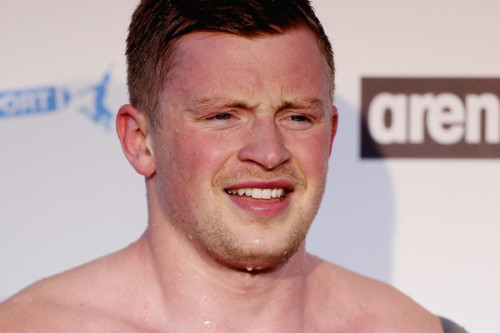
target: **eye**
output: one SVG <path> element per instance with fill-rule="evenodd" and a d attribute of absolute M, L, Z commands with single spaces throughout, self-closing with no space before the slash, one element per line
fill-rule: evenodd
<path fill-rule="evenodd" d="M 212 115 L 206 118 L 208 120 L 229 120 L 233 118 L 233 115 L 230 113 L 219 113 Z"/>
<path fill-rule="evenodd" d="M 294 113 L 282 117 L 281 122 L 282 126 L 291 130 L 304 130 L 310 128 L 313 124 L 313 120 L 310 116 L 302 114 Z"/>
<path fill-rule="evenodd" d="M 306 116 L 302 115 L 292 115 L 291 117 L 290 115 L 290 120 L 297 122 L 308 122 L 312 121 Z"/>
<path fill-rule="evenodd" d="M 229 113 L 221 113 L 214 116 L 214 118 L 218 120 L 228 120 L 232 118 L 232 115 Z"/>
<path fill-rule="evenodd" d="M 211 113 L 206 115 L 201 119 L 203 123 L 207 128 L 218 129 L 228 129 L 241 124 L 242 120 L 242 115 L 238 111 L 232 110 L 222 110 L 218 111 L 215 111 Z"/>

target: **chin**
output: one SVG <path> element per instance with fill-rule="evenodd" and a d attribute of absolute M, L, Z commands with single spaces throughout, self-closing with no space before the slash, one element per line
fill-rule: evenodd
<path fill-rule="evenodd" d="M 306 230 L 285 239 L 279 236 L 279 239 L 274 239 L 263 241 L 250 241 L 246 242 L 242 240 L 238 242 L 230 242 L 216 247 L 208 248 L 210 255 L 216 259 L 222 265 L 238 270 L 250 272 L 267 271 L 275 269 L 288 261 L 299 249 L 304 241 L 307 230 Z"/>
<path fill-rule="evenodd" d="M 214 211 L 203 219 L 197 220 L 197 237 L 204 248 L 208 256 L 213 258 L 222 265 L 231 268 L 244 271 L 255 271 L 270 270 L 278 267 L 289 260 L 301 247 L 304 242 L 312 220 L 312 214 L 299 210 L 294 213 L 295 218 L 278 221 L 254 222 L 239 224 L 234 220 L 226 217 L 219 211 Z"/>

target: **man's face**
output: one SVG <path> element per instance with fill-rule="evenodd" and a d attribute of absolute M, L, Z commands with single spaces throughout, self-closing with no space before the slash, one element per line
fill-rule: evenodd
<path fill-rule="evenodd" d="M 172 223 L 203 251 L 221 263 L 230 267 L 259 269 L 273 267 L 287 260 L 303 242 L 320 202 L 325 185 L 328 161 L 332 138 L 332 104 L 324 62 L 313 34 L 305 29 L 287 31 L 283 34 L 264 36 L 251 39 L 220 33 L 194 33 L 184 36 L 179 42 L 175 60 L 160 99 L 163 126 L 152 134 L 156 173 L 153 177 L 154 190 L 157 194 L 161 216 Z"/>

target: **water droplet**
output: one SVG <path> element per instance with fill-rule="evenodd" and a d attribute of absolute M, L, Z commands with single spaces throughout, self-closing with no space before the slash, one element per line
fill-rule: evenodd
<path fill-rule="evenodd" d="M 212 327 L 212 322 L 208 321 L 205 321 L 203 324 L 204 326 L 208 328 Z"/>

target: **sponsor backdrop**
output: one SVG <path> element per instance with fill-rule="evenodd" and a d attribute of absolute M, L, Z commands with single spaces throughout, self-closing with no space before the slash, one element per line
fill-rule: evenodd
<path fill-rule="evenodd" d="M 315 0 L 314 4 L 332 40 L 336 54 L 338 86 L 336 104 L 340 112 L 340 126 L 331 161 L 331 169 L 324 202 L 308 238 L 308 250 L 332 261 L 394 285 L 435 313 L 453 318 L 474 332 L 494 332 L 499 325 L 500 293 L 500 210 L 498 202 L 500 195 L 500 42 L 499 3 L 492 1 L 359 1 Z M 1 1 L 0 17 L 0 300 L 7 297 L 36 280 L 70 268 L 126 246 L 142 233 L 147 224 L 144 182 L 126 162 L 114 132 L 114 117 L 121 104 L 126 103 L 124 46 L 129 18 L 138 0 L 27 1 Z"/>

